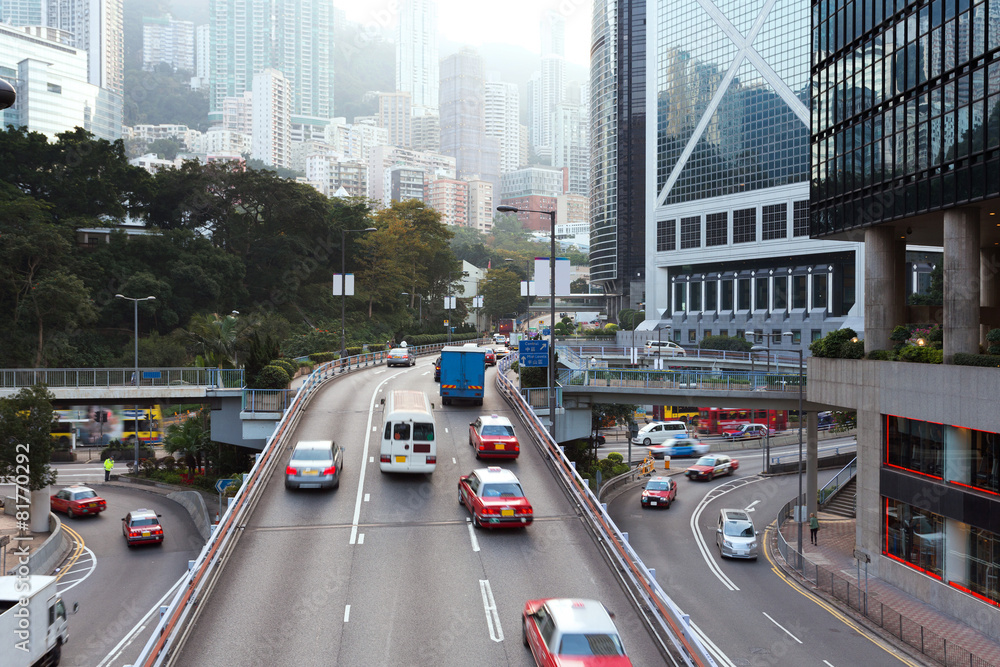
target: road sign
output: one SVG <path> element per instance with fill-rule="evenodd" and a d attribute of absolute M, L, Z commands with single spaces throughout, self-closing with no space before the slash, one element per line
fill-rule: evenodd
<path fill-rule="evenodd" d="M 548 354 L 519 354 L 518 360 L 520 365 L 523 367 L 548 367 Z"/>
<path fill-rule="evenodd" d="M 518 350 L 520 355 L 529 354 L 548 354 L 548 341 L 536 340 L 519 340 Z"/>
<path fill-rule="evenodd" d="M 230 485 L 236 483 L 236 480 L 232 478 L 221 478 L 216 481 L 215 487 L 216 491 L 221 494 Z"/>

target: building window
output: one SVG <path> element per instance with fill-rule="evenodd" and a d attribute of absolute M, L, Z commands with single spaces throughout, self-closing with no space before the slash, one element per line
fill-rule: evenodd
<path fill-rule="evenodd" d="M 987 432 L 973 431 L 974 442 L 971 485 L 977 488 L 988 490 L 1000 494 L 1000 434 Z"/>
<path fill-rule="evenodd" d="M 676 220 L 657 221 L 657 252 L 676 250 Z"/>
<path fill-rule="evenodd" d="M 783 203 L 781 204 L 764 206 L 762 212 L 762 240 L 769 240 L 787 238 L 787 205 Z"/>
<path fill-rule="evenodd" d="M 708 337 L 712 336 L 712 330 L 710 329 L 706 329 L 704 332 L 704 337 Z"/>
<path fill-rule="evenodd" d="M 807 304 L 807 285 L 806 281 L 807 275 L 792 276 L 792 309 L 805 309 Z"/>
<path fill-rule="evenodd" d="M 700 312 L 702 309 L 702 292 L 703 282 L 692 282 L 690 285 L 690 312 Z"/>
<path fill-rule="evenodd" d="M 818 329 L 811 329 L 811 337 L 810 339 L 812 343 L 822 338 L 822 331 Z"/>
<path fill-rule="evenodd" d="M 771 334 L 771 344 L 776 346 L 781 344 L 782 340 L 782 333 L 780 329 L 772 329 Z"/>
<path fill-rule="evenodd" d="M 738 210 L 733 212 L 733 243 L 741 243 L 752 242 L 756 240 L 756 208 Z"/>
<path fill-rule="evenodd" d="M 722 306 L 719 310 L 733 310 L 733 282 L 731 278 L 727 278 L 722 281 Z"/>
<path fill-rule="evenodd" d="M 61 94 L 62 90 L 61 85 L 51 83 L 47 83 L 47 91 L 51 93 Z"/>
<path fill-rule="evenodd" d="M 697 341 L 697 334 L 696 330 L 692 329 L 688 331 L 688 342 L 691 343 L 696 343 Z"/>
<path fill-rule="evenodd" d="M 685 312 L 686 310 L 686 293 L 687 283 L 677 282 L 674 286 L 674 311 Z"/>
<path fill-rule="evenodd" d="M 793 207 L 793 235 L 797 237 L 809 235 L 809 203 L 807 200 L 794 202 Z"/>
<path fill-rule="evenodd" d="M 713 311 L 717 310 L 718 301 L 717 297 L 718 293 L 718 280 L 710 280 L 705 283 L 705 311 Z"/>
<path fill-rule="evenodd" d="M 943 478 L 944 429 L 943 425 L 887 415 L 885 424 L 884 441 L 884 460 L 886 465 L 900 468 L 938 478 Z"/>
<path fill-rule="evenodd" d="M 741 310 L 746 311 L 751 309 L 751 282 L 749 278 L 741 278 L 737 280 L 738 297 L 737 310 Z"/>
<path fill-rule="evenodd" d="M 785 310 L 787 307 L 787 279 L 785 276 L 781 276 L 774 279 L 773 298 L 774 310 L 779 311 Z"/>
<path fill-rule="evenodd" d="M 768 295 L 768 277 L 758 277 L 754 279 L 755 285 L 755 310 L 769 310 Z"/>
<path fill-rule="evenodd" d="M 802 338 L 801 330 L 792 330 L 792 336 L 791 336 L 793 344 L 801 344 Z"/>
<path fill-rule="evenodd" d="M 728 214 L 724 212 L 709 214 L 706 217 L 706 247 L 726 245 L 728 241 Z"/>
<path fill-rule="evenodd" d="M 701 246 L 700 241 L 701 229 L 699 216 L 681 218 L 681 249 L 699 248 Z"/>
<path fill-rule="evenodd" d="M 944 549 L 944 519 L 939 515 L 893 499 L 883 497 L 884 502 L 883 541 L 883 553 L 920 569 L 927 573 L 940 579 L 942 572 Z"/>
<path fill-rule="evenodd" d="M 822 273 L 813 275 L 813 298 L 812 305 L 813 309 L 822 309 L 827 307 L 827 274 Z"/>
<path fill-rule="evenodd" d="M 968 574 L 967 586 L 971 591 L 996 603 L 1000 600 L 1000 539 L 997 535 L 986 530 L 970 526 L 968 549 Z"/>

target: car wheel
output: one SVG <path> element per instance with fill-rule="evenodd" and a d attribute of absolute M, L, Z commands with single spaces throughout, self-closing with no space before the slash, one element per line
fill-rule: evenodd
<path fill-rule="evenodd" d="M 522 618 L 522 637 L 523 645 L 527 647 L 529 646 L 528 636 L 527 629 L 527 621 Z"/>
<path fill-rule="evenodd" d="M 651 439 L 647 438 L 646 437 L 643 441 L 643 445 L 648 447 L 649 446 L 651 445 Z"/>
<path fill-rule="evenodd" d="M 708 476 L 708 481 L 710 481 L 714 480 L 714 471 L 712 472 L 710 472 Z"/>
<path fill-rule="evenodd" d="M 75 514 L 72 509 L 73 508 L 67 508 L 67 516 L 70 518 L 75 518 Z"/>
<path fill-rule="evenodd" d="M 669 498 L 666 502 L 665 509 L 669 509 L 671 505 L 672 502 Z"/>
<path fill-rule="evenodd" d="M 473 512 L 472 522 L 475 529 L 482 529 L 482 525 L 480 521 L 478 516 Z"/>

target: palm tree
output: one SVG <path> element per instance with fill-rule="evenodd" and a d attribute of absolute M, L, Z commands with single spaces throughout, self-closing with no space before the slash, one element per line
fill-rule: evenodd
<path fill-rule="evenodd" d="M 170 425 L 164 438 L 164 447 L 170 453 L 183 452 L 186 465 L 190 474 L 195 468 L 201 466 L 202 458 L 211 442 L 208 431 L 201 416 L 186 419 L 183 423 Z"/>

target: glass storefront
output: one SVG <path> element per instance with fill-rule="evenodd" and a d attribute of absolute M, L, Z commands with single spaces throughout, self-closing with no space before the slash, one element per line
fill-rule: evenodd
<path fill-rule="evenodd" d="M 942 425 L 887 415 L 885 429 L 885 459 L 886 464 L 903 468 L 907 470 L 939 478 L 943 478 L 944 430 Z"/>
<path fill-rule="evenodd" d="M 886 555 L 916 567 L 933 576 L 941 578 L 944 561 L 945 547 L 944 518 L 936 514 L 893 499 L 883 498 L 884 507 L 883 552 Z"/>

